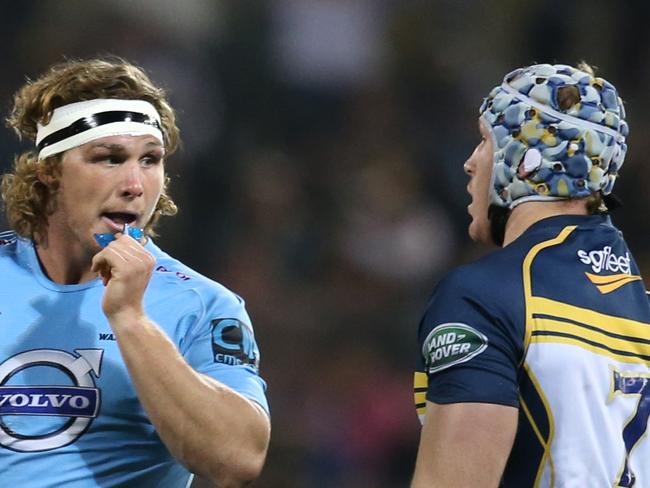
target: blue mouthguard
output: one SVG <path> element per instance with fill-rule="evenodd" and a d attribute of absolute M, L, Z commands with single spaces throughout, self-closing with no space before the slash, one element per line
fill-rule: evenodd
<path fill-rule="evenodd" d="M 94 237 L 97 243 L 104 249 L 108 244 L 116 239 L 114 233 L 95 233 Z M 132 227 L 125 223 L 122 233 L 127 234 L 134 239 L 139 241 L 144 235 L 144 230 L 136 227 Z"/>

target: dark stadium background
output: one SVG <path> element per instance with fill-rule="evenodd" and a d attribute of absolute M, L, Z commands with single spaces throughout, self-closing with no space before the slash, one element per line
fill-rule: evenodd
<path fill-rule="evenodd" d="M 535 62 L 593 63 L 619 88 L 628 105 L 630 151 L 616 190 L 628 207 L 614 214 L 647 276 L 650 272 L 649 205 L 650 43 L 649 4 L 641 1 L 399 0 L 220 0 L 92 0 L 0 1 L 0 107 L 6 115 L 13 93 L 23 82 L 62 58 L 112 53 L 141 64 L 170 91 L 184 136 L 185 148 L 168 162 L 173 194 L 182 212 L 162 225 L 159 243 L 170 253 L 245 297 L 262 351 L 262 373 L 268 382 L 273 419 L 272 445 L 259 487 L 349 488 L 406 486 L 414 463 L 419 427 L 412 404 L 411 381 L 417 323 L 434 284 L 449 269 L 482 253 L 466 236 L 468 198 L 462 164 L 477 142 L 476 119 L 480 99 L 512 68 Z M 8 129 L 0 128 L 0 169 L 6 171 L 20 145 Z"/>

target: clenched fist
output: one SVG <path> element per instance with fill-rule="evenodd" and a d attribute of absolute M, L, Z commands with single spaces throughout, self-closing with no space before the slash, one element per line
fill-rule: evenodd
<path fill-rule="evenodd" d="M 116 239 L 94 256 L 92 263 L 92 271 L 97 273 L 102 279 L 106 288 L 102 302 L 102 309 L 111 323 L 120 316 L 139 317 L 144 316 L 143 303 L 143 296 L 150 279 L 155 263 L 155 258 L 137 241 L 128 235 L 122 234 L 117 234 Z"/>

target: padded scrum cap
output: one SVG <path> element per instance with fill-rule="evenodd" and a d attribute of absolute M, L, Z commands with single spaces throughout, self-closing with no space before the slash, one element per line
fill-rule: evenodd
<path fill-rule="evenodd" d="M 543 201 L 586 197 L 601 190 L 604 195 L 610 194 L 624 160 L 627 148 L 625 141 L 628 131 L 623 104 L 614 86 L 607 81 L 567 65 L 539 64 L 516 70 L 506 76 L 502 84 L 493 89 L 480 107 L 480 116 L 490 129 L 495 147 L 492 178 L 491 203 L 509 208 L 526 201 Z M 560 93 L 568 89 L 579 95 L 579 100 L 569 107 L 561 107 L 559 101 Z"/>

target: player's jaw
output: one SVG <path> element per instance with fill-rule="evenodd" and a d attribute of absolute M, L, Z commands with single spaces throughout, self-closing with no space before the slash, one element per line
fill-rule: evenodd
<path fill-rule="evenodd" d="M 481 135 L 481 140 L 465 163 L 464 170 L 469 178 L 467 191 L 471 197 L 471 201 L 467 208 L 471 221 L 468 230 L 469 235 L 472 240 L 483 243 L 491 242 L 490 224 L 488 219 L 489 199 L 489 189 L 491 182 L 493 151 L 493 143 L 489 131 L 482 122 L 479 122 L 479 131 Z"/>
<path fill-rule="evenodd" d="M 488 217 L 488 196 L 487 192 L 482 192 L 478 194 L 474 191 L 470 190 L 470 194 L 472 197 L 472 202 L 468 205 L 467 210 L 471 218 L 468 230 L 468 233 L 471 239 L 477 242 L 485 243 L 489 242 L 490 236 L 490 225 Z"/>

